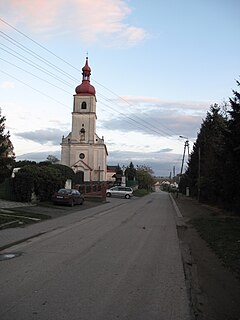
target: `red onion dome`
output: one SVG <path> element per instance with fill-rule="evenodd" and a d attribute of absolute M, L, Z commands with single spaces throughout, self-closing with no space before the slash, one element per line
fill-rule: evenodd
<path fill-rule="evenodd" d="M 75 90 L 76 94 L 81 95 L 95 95 L 96 93 L 94 86 L 92 86 L 88 80 L 84 80 L 81 82 L 83 83 L 78 86 L 77 86 Z"/>
<path fill-rule="evenodd" d="M 88 74 L 90 77 L 91 71 L 91 69 L 88 64 L 88 58 L 87 56 L 85 66 L 82 68 L 83 74 Z"/>

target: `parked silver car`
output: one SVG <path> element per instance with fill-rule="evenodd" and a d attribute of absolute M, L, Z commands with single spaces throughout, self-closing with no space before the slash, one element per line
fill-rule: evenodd
<path fill-rule="evenodd" d="M 128 199 L 133 196 L 133 189 L 129 187 L 116 186 L 106 190 L 106 196 L 111 197 L 111 196 L 126 197 L 124 198 Z"/>

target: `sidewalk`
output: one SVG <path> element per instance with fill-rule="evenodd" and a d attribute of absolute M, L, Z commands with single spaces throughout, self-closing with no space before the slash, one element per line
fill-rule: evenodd
<path fill-rule="evenodd" d="M 35 206 L 34 204 L 27 202 L 21 202 L 9 201 L 0 199 L 0 209 L 8 209 L 20 207 L 28 207 Z"/>
<path fill-rule="evenodd" d="M 91 208 L 79 211 L 72 212 L 69 214 L 52 219 L 43 221 L 24 227 L 11 228 L 0 230 L 0 251 L 1 251 L 14 245 L 48 232 L 61 228 L 68 227 L 82 220 L 112 209 L 125 203 L 123 202 L 117 201 L 108 202 L 100 206 L 96 206 Z M 36 206 L 28 203 L 11 202 L 0 200 L 0 208 L 4 209 L 8 209 L 27 206 L 27 207 Z"/>

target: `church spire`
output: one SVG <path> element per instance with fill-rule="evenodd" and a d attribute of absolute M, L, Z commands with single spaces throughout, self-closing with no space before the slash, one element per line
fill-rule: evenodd
<path fill-rule="evenodd" d="M 87 80 L 90 81 L 91 69 L 88 64 L 88 57 L 86 57 L 86 61 L 85 65 L 82 69 L 83 80 Z"/>
<path fill-rule="evenodd" d="M 82 84 L 76 87 L 75 91 L 77 95 L 94 95 L 95 97 L 96 92 L 94 86 L 91 85 L 90 82 L 91 69 L 88 64 L 88 57 L 86 57 L 86 60 L 85 65 L 82 69 L 82 74 L 83 78 L 82 79 Z"/>

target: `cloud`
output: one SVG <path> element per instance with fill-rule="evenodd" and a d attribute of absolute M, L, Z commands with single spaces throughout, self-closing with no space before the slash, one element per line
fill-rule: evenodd
<path fill-rule="evenodd" d="M 170 148 L 166 148 L 164 149 L 159 150 L 161 151 L 157 151 L 160 153 L 172 152 L 174 150 Z"/>
<path fill-rule="evenodd" d="M 156 176 L 169 176 L 171 170 L 173 170 L 173 166 L 175 166 L 176 174 L 180 173 L 181 159 L 181 155 L 177 154 L 165 153 L 160 157 L 158 152 L 150 152 L 148 153 L 136 152 L 118 151 L 110 152 L 108 159 L 108 165 L 116 165 L 118 164 L 128 166 L 132 160 L 134 166 L 141 165 L 146 165 L 152 168 Z M 36 152 L 28 153 L 17 156 L 17 161 L 22 160 L 29 160 L 38 162 L 46 160 L 48 155 L 53 155 L 59 159 L 61 158 L 61 154 L 59 150 L 52 151 Z"/>
<path fill-rule="evenodd" d="M 45 161 L 48 155 L 52 155 L 58 158 L 59 159 L 61 158 L 61 154 L 60 151 L 56 150 L 58 151 L 53 151 L 35 152 L 23 154 L 19 156 L 17 156 L 16 160 L 18 161 L 23 160 L 27 160 L 34 161 L 38 162 Z"/>
<path fill-rule="evenodd" d="M 182 135 L 186 136 L 189 138 L 195 139 L 199 130 L 203 117 L 199 115 L 186 115 L 179 112 L 174 113 L 158 110 L 160 111 L 151 112 L 142 114 L 138 114 L 137 118 L 131 116 L 131 119 L 122 116 L 109 120 L 101 120 L 101 128 L 104 128 L 108 130 L 121 130 L 125 132 L 139 132 L 156 136 L 167 137 L 172 137 Z"/>
<path fill-rule="evenodd" d="M 181 160 L 181 155 L 174 153 L 162 153 L 161 157 L 158 152 L 148 152 L 142 153 L 143 152 L 120 151 L 113 151 L 109 153 L 108 162 L 109 165 L 114 165 L 118 164 L 127 166 L 132 161 L 134 165 L 145 165 L 150 166 L 153 170 L 155 175 L 160 176 L 169 176 L 170 173 L 175 165 L 176 174 L 180 172 Z"/>
<path fill-rule="evenodd" d="M 122 130 L 125 132 L 139 132 L 156 136 L 169 137 L 178 137 L 179 135 L 183 135 L 193 139 L 196 138 L 203 119 L 206 117 L 206 113 L 211 104 L 210 102 L 188 101 L 185 102 L 181 101 L 162 101 L 161 99 L 153 97 L 125 97 L 126 103 L 122 100 L 113 100 L 111 108 L 111 112 L 115 112 L 111 118 L 103 118 L 100 120 L 102 129 L 104 128 L 110 130 Z"/>
<path fill-rule="evenodd" d="M 62 131 L 58 129 L 50 128 L 46 129 L 39 130 L 26 132 L 15 133 L 16 136 L 35 142 L 36 142 L 43 145 L 47 144 L 52 145 L 59 145 L 61 141 L 61 138 L 62 136 L 67 134 L 67 132 L 66 131 Z"/>
<path fill-rule="evenodd" d="M 214 103 L 214 101 L 169 101 L 163 100 L 157 97 L 139 96 L 123 96 L 119 99 L 112 100 L 124 106 L 137 106 L 142 108 L 143 107 L 161 108 L 169 110 L 175 109 L 190 110 L 205 110 L 209 109 L 210 105 Z"/>
<path fill-rule="evenodd" d="M 130 25 L 126 22 L 126 18 L 133 12 L 124 0 L 119 0 L 40 0 L 9 0 L 0 6 L 1 12 L 6 12 L 16 24 L 25 23 L 31 28 L 33 32 L 46 34 L 67 33 L 73 34 L 82 40 L 89 43 L 101 43 L 108 46 L 119 45 L 124 44 L 130 46 L 135 45 L 147 38 L 148 34 L 143 28 Z"/>
<path fill-rule="evenodd" d="M 6 81 L 2 82 L 1 81 L 0 87 L 4 89 L 11 89 L 15 88 L 15 86 L 14 82 Z"/>

